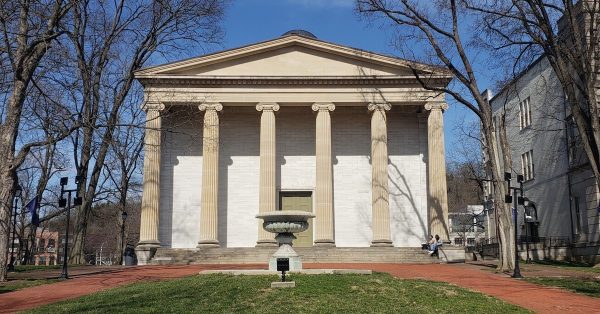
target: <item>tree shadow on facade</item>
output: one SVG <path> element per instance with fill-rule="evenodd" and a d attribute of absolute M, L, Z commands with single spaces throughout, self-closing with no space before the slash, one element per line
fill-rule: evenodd
<path fill-rule="evenodd" d="M 159 222 L 159 240 L 162 246 L 172 247 L 180 239 L 193 239 L 189 243 L 198 241 L 193 234 L 188 233 L 189 229 L 178 227 L 189 223 L 190 217 L 180 213 L 192 211 L 187 207 L 198 208 L 199 213 L 200 201 L 199 197 L 196 203 L 191 203 L 186 199 L 177 197 L 177 191 L 182 188 L 197 188 L 200 194 L 200 184 L 196 187 L 182 187 L 180 182 L 176 182 L 177 172 L 177 167 L 185 167 L 184 158 L 189 157 L 202 158 L 202 113 L 190 106 L 176 108 L 171 108 L 163 114 L 163 130 L 161 156 L 161 184 Z M 179 233 L 177 239 L 173 239 L 175 233 Z"/>

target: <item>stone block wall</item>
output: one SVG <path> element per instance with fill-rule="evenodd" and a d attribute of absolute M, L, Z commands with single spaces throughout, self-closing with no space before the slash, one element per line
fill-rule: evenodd
<path fill-rule="evenodd" d="M 219 189 L 219 240 L 222 247 L 253 247 L 257 239 L 258 221 L 254 217 L 258 212 L 260 113 L 252 106 L 226 106 L 220 114 Z M 199 238 L 200 218 L 200 194 L 202 182 L 202 115 L 194 105 L 176 112 L 175 114 L 165 114 L 161 163 L 161 191 L 159 235 L 162 246 L 177 248 L 194 248 Z M 338 106 L 331 114 L 332 124 L 332 152 L 333 156 L 335 241 L 338 247 L 369 247 L 372 236 L 371 219 L 370 115 L 366 107 L 352 107 Z M 395 246 L 419 246 L 427 233 L 427 128 L 426 121 L 415 114 L 404 113 L 393 108 L 387 112 L 388 119 L 389 183 L 392 239 Z M 315 114 L 309 106 L 283 106 L 276 114 L 277 134 L 278 189 L 285 191 L 315 191 Z"/>

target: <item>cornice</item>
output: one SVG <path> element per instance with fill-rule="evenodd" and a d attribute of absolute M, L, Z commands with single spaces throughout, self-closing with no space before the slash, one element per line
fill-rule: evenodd
<path fill-rule="evenodd" d="M 171 76 L 169 77 L 147 77 L 139 78 L 139 80 L 144 87 L 158 87 L 163 86 L 170 87 L 211 86 L 311 86 L 334 85 L 357 86 L 388 86 L 409 85 L 422 86 L 414 76 L 398 77 L 199 77 L 187 76 L 183 77 Z M 428 79 L 428 84 L 433 85 L 446 85 L 451 79 L 447 77 L 432 77 Z"/>

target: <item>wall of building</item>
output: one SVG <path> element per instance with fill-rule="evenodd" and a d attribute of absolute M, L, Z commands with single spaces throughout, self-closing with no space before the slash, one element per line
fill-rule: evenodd
<path fill-rule="evenodd" d="M 598 209 L 599 192 L 592 172 L 588 165 L 581 168 L 573 170 L 571 178 L 572 190 L 572 199 L 574 234 L 575 242 L 582 243 L 587 243 L 600 244 L 600 212 Z"/>
<path fill-rule="evenodd" d="M 225 106 L 220 116 L 219 239 L 223 247 L 251 247 L 255 245 L 259 226 L 257 218 L 260 155 L 259 148 L 260 113 L 253 106 L 243 107 Z M 175 248 L 194 248 L 199 238 L 200 196 L 202 176 L 202 114 L 195 106 L 172 114 L 167 114 L 163 120 L 164 124 L 161 167 L 161 199 L 159 237 L 162 245 Z M 350 107 L 338 106 L 332 114 L 332 149 L 333 159 L 335 239 L 338 247 L 352 247 L 369 246 L 372 237 L 371 220 L 370 115 L 365 107 Z M 388 131 L 390 203 L 392 240 L 395 246 L 419 246 L 427 234 L 427 201 L 426 168 L 427 132 L 426 120 L 393 107 L 388 113 Z M 295 107 L 284 106 L 276 113 L 277 133 L 278 189 L 285 191 L 315 191 L 315 114 L 308 105 Z"/>
<path fill-rule="evenodd" d="M 513 174 L 521 174 L 521 155 L 529 150 L 533 150 L 534 179 L 527 181 L 523 185 L 525 196 L 536 203 L 540 223 L 538 229 L 540 237 L 570 237 L 572 229 L 570 211 L 568 184 L 568 175 L 569 165 L 564 121 L 565 120 L 564 96 L 558 82 L 546 59 L 541 59 L 512 84 L 503 90 L 499 95 L 495 96 L 492 102 L 496 119 L 500 119 L 500 115 L 506 107 L 506 116 L 507 136 L 509 141 L 513 166 Z M 520 129 L 519 118 L 519 103 L 528 97 L 530 98 L 532 126 Z M 524 235 L 523 222 L 523 209 L 520 205 L 519 212 L 519 233 Z M 505 171 L 511 171 L 507 166 Z"/>

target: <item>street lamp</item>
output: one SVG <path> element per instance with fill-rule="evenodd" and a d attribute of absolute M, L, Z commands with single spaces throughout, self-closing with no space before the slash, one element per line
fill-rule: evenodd
<path fill-rule="evenodd" d="M 508 190 L 509 194 L 505 195 L 505 203 L 511 204 L 514 200 L 513 214 L 514 236 L 514 251 L 515 256 L 513 278 L 523 278 L 520 272 L 519 261 L 518 248 L 517 231 L 518 205 L 524 205 L 523 188 L 523 183 L 524 179 L 523 175 L 517 175 L 517 182 L 519 183 L 519 187 L 511 187 L 511 181 L 512 177 L 510 172 L 505 172 L 504 178 L 507 183 Z M 513 196 L 510 195 L 510 190 L 514 191 L 513 192 Z M 522 194 L 519 197 L 519 191 Z"/>
<path fill-rule="evenodd" d="M 68 183 L 68 177 L 63 177 L 60 179 L 61 191 L 61 196 L 59 200 L 59 207 L 64 208 L 66 207 L 67 211 L 66 228 L 64 249 L 63 256 L 63 264 L 61 276 L 60 275 L 59 279 L 68 279 L 68 270 L 67 266 L 68 262 L 68 248 L 69 236 L 70 214 L 71 204 L 72 192 L 76 192 L 76 196 L 73 200 L 76 207 L 82 204 L 82 198 L 78 194 L 79 189 L 82 182 L 82 177 L 78 175 L 75 177 L 76 189 L 65 189 L 65 187 Z M 68 196 L 65 200 L 64 195 L 66 192 Z"/>
<path fill-rule="evenodd" d="M 10 263 L 8 266 L 8 271 L 14 271 L 15 267 L 15 252 L 14 252 L 16 233 L 16 220 L 17 216 L 18 202 L 21 197 L 22 193 L 22 189 L 20 185 L 17 185 L 14 196 L 13 203 L 13 210 L 14 214 L 13 219 L 12 238 L 11 251 L 11 256 Z"/>
<path fill-rule="evenodd" d="M 124 257 L 123 259 L 124 253 L 124 249 L 126 241 L 125 240 L 125 223 L 127 216 L 128 215 L 126 211 L 122 211 L 122 215 L 121 234 L 121 239 L 122 243 L 120 250 L 121 262 L 122 260 L 121 264 L 124 264 Z"/>

